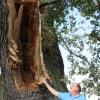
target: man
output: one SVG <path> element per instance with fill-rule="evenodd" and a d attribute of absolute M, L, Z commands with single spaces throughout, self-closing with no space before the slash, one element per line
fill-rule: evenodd
<path fill-rule="evenodd" d="M 42 81 L 43 85 L 44 83 L 45 85 L 48 89 L 53 95 L 58 97 L 59 99 L 64 100 L 86 100 L 86 97 L 85 96 L 80 94 L 81 90 L 81 88 L 79 84 L 75 83 L 72 84 L 70 88 L 70 92 L 59 92 L 57 91 L 49 85 L 45 79 L 43 77 Z"/>

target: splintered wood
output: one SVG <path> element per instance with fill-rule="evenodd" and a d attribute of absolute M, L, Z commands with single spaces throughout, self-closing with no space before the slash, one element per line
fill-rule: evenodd
<path fill-rule="evenodd" d="M 9 60 L 12 65 L 13 75 L 14 81 L 14 85 L 17 90 L 23 89 L 27 89 L 32 90 L 37 88 L 38 86 L 38 82 L 40 85 L 41 81 L 41 77 L 45 77 L 45 78 L 50 80 L 50 78 L 44 64 L 43 59 L 42 49 L 41 42 L 41 17 L 39 9 L 39 1 L 35 0 L 21 0 L 15 4 L 13 0 L 7 0 L 8 8 L 9 8 L 8 25 L 8 40 L 9 56 Z"/>

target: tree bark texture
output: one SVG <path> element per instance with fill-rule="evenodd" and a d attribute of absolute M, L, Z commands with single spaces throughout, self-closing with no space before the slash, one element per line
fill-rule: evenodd
<path fill-rule="evenodd" d="M 0 62 L 2 69 L 2 74 L 5 85 L 4 92 L 4 100 L 54 100 L 58 99 L 56 98 L 50 94 L 46 87 L 42 85 L 43 84 L 39 85 L 38 84 L 40 81 L 41 77 L 45 77 L 48 81 L 54 80 L 59 86 L 54 86 L 60 89 L 60 87 L 64 90 L 65 84 L 61 83 L 59 78 L 63 78 L 64 73 L 63 70 L 63 65 L 61 55 L 59 50 L 57 41 L 52 41 L 51 45 L 49 45 L 45 38 L 46 34 L 45 32 L 42 32 L 42 38 L 41 35 L 41 15 L 39 9 L 39 1 L 35 0 L 34 1 L 34 3 L 22 3 L 21 5 L 20 1 L 16 0 L 17 1 L 11 0 L 1 0 L 0 3 Z M 58 74 L 59 73 L 60 74 L 56 75 L 56 70 Z M 53 54 L 55 56 L 55 60 L 53 56 Z M 53 59 L 56 62 L 52 62 Z M 53 83 L 52 84 L 54 87 Z"/>

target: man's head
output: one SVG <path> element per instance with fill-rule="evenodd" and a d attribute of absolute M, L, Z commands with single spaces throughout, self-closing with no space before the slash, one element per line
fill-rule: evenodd
<path fill-rule="evenodd" d="M 80 93 L 81 92 L 81 88 L 80 84 L 76 83 L 73 83 L 70 88 L 72 94 L 73 93 Z"/>

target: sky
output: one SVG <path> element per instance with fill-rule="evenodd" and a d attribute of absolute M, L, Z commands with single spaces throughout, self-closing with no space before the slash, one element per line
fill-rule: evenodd
<path fill-rule="evenodd" d="M 76 18 L 78 25 L 77 23 L 76 27 L 83 27 L 83 28 L 79 28 L 81 29 L 77 31 L 76 34 L 84 34 L 84 32 L 90 33 L 91 32 L 91 28 L 93 27 L 90 22 L 88 19 L 88 21 L 83 17 L 81 15 L 78 11 L 77 9 L 73 9 L 75 10 L 70 12 L 72 13 L 69 13 L 76 17 Z M 71 66 L 70 62 L 67 60 L 68 51 L 64 48 L 63 49 L 62 45 L 59 44 L 59 47 L 62 55 L 64 66 L 64 71 L 65 75 L 69 76 L 69 73 Z M 71 82 L 74 83 L 81 83 L 82 85 L 82 81 L 87 78 L 88 78 L 88 75 L 83 76 L 79 75 L 73 75 L 75 76 L 71 77 Z M 85 49 L 83 53 L 83 54 L 87 56 L 88 59 L 91 59 L 91 56 L 87 50 L 88 46 L 87 48 L 87 45 L 85 45 Z M 95 95 L 90 96 L 90 97 L 89 99 L 88 95 L 85 96 L 87 96 L 87 100 L 98 100 L 98 97 Z M 80 22 L 83 21 L 85 22 L 83 24 L 79 24 L 79 22 Z M 68 90 L 70 86 L 70 85 L 71 84 L 67 84 Z M 84 28 L 85 30 L 82 29 Z M 66 17 L 67 19 L 67 16 Z"/>
<path fill-rule="evenodd" d="M 66 16 L 67 20 L 71 14 L 72 15 L 76 18 L 76 20 L 77 22 L 75 27 L 79 28 L 80 26 L 81 28 L 79 30 L 74 33 L 75 34 L 82 34 L 87 33 L 85 34 L 90 34 L 91 31 L 93 26 L 92 26 L 90 22 L 91 18 L 90 20 L 86 20 L 86 18 L 81 16 L 81 14 L 75 7 L 73 11 L 70 11 L 70 15 Z M 71 66 L 70 64 L 71 63 L 67 61 L 67 57 L 68 53 L 65 48 L 61 47 L 63 46 L 59 44 L 59 46 L 63 59 L 65 69 L 65 73 L 67 76 Z M 90 60 L 91 56 L 90 57 L 89 53 L 88 51 L 88 55 L 87 54 L 87 48 L 88 48 L 86 44 L 85 45 L 85 50 L 83 51 L 83 55 L 87 56 Z M 82 22 L 84 23 L 79 23 Z"/>
<path fill-rule="evenodd" d="M 62 55 L 64 66 L 64 71 L 65 75 L 69 76 L 69 73 L 71 65 L 70 63 L 67 59 L 67 52 L 60 44 L 59 47 Z M 88 78 L 88 75 L 83 76 L 79 75 L 73 75 L 75 76 L 71 77 L 70 81 L 71 79 L 71 83 L 80 83 L 82 87 L 82 81 L 87 78 Z M 100 97 L 97 96 L 93 94 L 92 96 L 91 94 L 90 98 L 88 94 L 87 96 L 86 94 L 87 100 L 98 100 L 98 97 L 100 100 Z M 67 87 L 69 91 L 70 89 L 70 84 L 67 84 Z"/>

